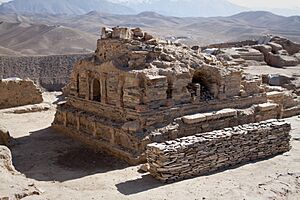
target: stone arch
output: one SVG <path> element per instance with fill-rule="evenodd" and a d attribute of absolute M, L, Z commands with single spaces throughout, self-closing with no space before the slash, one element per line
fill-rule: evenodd
<path fill-rule="evenodd" d="M 101 88 L 100 81 L 97 79 L 93 79 L 92 84 L 92 88 L 91 86 L 92 92 L 92 100 L 95 101 L 101 102 Z"/>
<path fill-rule="evenodd" d="M 219 94 L 219 90 L 221 83 L 222 77 L 219 70 L 217 69 L 212 68 L 208 69 L 208 68 L 203 67 L 200 69 L 195 70 L 194 74 L 193 75 L 192 82 L 191 86 L 193 90 L 197 90 L 195 92 L 196 96 L 200 95 L 200 98 L 208 99 L 212 99 L 217 98 Z M 198 88 L 201 91 L 197 91 Z"/>

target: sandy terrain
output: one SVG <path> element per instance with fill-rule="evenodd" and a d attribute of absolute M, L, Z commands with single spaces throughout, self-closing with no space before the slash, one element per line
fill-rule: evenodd
<path fill-rule="evenodd" d="M 107 155 L 87 149 L 80 144 L 58 133 L 50 128 L 51 123 L 54 118 L 55 109 L 53 108 L 48 111 L 35 113 L 17 114 L 0 113 L 0 123 L 8 128 L 14 139 L 12 147 L 13 162 L 16 169 L 27 177 L 26 181 L 28 181 L 41 191 L 42 195 L 32 195 L 23 199 L 125 199 L 170 199 L 174 200 L 191 199 L 231 199 L 236 200 L 247 199 L 281 199 L 296 200 L 300 199 L 300 119 L 296 117 L 288 119 L 292 124 L 292 150 L 287 153 L 265 160 L 236 167 L 231 169 L 171 184 L 162 184 L 147 174 L 138 173 L 139 166 L 129 166 L 125 163 Z M 0 181 L 0 196 L 9 194 L 12 190 L 12 182 Z M 53 103 L 57 100 L 49 93 L 46 100 Z M 4 180 L 9 180 L 5 175 Z"/>

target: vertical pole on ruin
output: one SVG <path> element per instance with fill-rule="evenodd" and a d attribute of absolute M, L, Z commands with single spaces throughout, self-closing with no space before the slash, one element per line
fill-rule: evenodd
<path fill-rule="evenodd" d="M 196 95 L 199 99 L 201 95 L 201 88 L 200 84 L 195 84 L 196 88 Z"/>

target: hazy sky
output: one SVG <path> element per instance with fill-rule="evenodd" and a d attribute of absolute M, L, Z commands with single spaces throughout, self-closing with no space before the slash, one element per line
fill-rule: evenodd
<path fill-rule="evenodd" d="M 300 7 L 300 0 L 228 0 L 230 1 L 237 4 L 247 7 L 254 8 L 258 7 L 275 8 L 289 8 Z"/>
<path fill-rule="evenodd" d="M 253 8 L 290 8 L 299 7 L 300 9 L 300 0 L 227 0 L 232 2 L 246 7 Z M 8 0 L 0 0 L 0 3 L 10 1 Z M 128 0 L 131 1 L 138 1 L 136 0 Z"/>

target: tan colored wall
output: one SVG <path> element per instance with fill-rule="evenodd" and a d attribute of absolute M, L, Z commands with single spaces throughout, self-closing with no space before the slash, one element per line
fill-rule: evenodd
<path fill-rule="evenodd" d="M 283 121 L 271 120 L 259 123 L 249 124 L 217 131 L 209 132 L 162 143 L 155 143 L 148 145 L 147 152 L 147 158 L 150 168 L 150 174 L 160 181 L 167 182 L 171 182 L 193 177 L 229 167 L 237 164 L 264 158 L 286 152 L 290 150 L 290 135 L 291 125 Z"/>
<path fill-rule="evenodd" d="M 41 92 L 31 80 L 8 80 L 2 79 L 4 80 L 0 80 L 0 109 L 13 107 L 26 105 L 33 104 L 37 104 L 42 102 L 43 100 Z"/>

